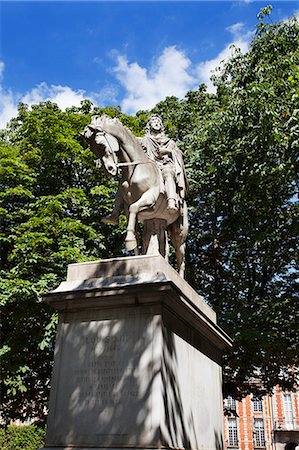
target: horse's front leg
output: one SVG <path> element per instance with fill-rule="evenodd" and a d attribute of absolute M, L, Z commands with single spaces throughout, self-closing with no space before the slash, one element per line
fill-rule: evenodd
<path fill-rule="evenodd" d="M 137 242 L 135 233 L 135 229 L 137 217 L 137 215 L 141 208 L 148 207 L 152 207 L 156 203 L 159 193 L 156 188 L 152 188 L 147 191 L 134 203 L 130 205 L 129 209 L 129 213 L 127 229 L 127 234 L 125 240 L 126 250 L 131 251 L 137 247 Z"/>

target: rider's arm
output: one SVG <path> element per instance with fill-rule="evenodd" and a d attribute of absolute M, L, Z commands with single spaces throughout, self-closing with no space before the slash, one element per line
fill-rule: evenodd
<path fill-rule="evenodd" d="M 160 146 L 162 147 L 159 149 L 161 156 L 167 156 L 173 159 L 173 152 L 175 151 L 175 147 L 176 145 L 174 141 L 170 141 L 169 143 L 164 146 Z"/>

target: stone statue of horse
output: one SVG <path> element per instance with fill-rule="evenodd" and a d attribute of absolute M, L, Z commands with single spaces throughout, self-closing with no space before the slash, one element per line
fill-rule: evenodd
<path fill-rule="evenodd" d="M 156 162 L 148 157 L 137 138 L 118 119 L 114 119 L 104 116 L 93 116 L 91 124 L 86 126 L 82 134 L 89 144 L 93 152 L 103 165 L 106 172 L 113 177 L 121 171 L 118 195 L 120 194 L 123 201 L 122 205 L 128 220 L 125 244 L 128 251 L 134 250 L 138 255 L 135 231 L 137 220 L 144 224 L 143 241 L 143 254 L 161 253 L 163 257 L 168 258 L 168 249 L 167 232 L 171 238 L 176 254 L 178 270 L 181 276 L 184 277 L 184 265 L 185 245 L 188 229 L 188 219 L 186 201 L 182 200 L 180 209 L 175 212 L 167 210 L 167 202 L 161 172 Z"/>

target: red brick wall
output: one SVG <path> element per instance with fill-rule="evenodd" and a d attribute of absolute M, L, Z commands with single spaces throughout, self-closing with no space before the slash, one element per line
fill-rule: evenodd
<path fill-rule="evenodd" d="M 273 450 L 273 430 L 275 422 L 280 423 L 283 427 L 284 421 L 284 416 L 283 393 L 279 386 L 275 386 L 272 398 L 268 395 L 263 397 L 263 412 L 253 412 L 253 403 L 249 395 L 240 402 L 236 402 L 236 411 L 238 415 L 237 422 L 238 424 L 239 450 L 255 450 L 254 443 L 253 426 L 254 418 L 263 418 L 264 424 L 266 445 L 265 450 Z M 299 391 L 292 394 L 292 401 L 295 419 L 299 427 Z M 227 446 L 228 438 L 227 417 L 224 418 L 224 436 L 225 448 L 232 448 Z"/>

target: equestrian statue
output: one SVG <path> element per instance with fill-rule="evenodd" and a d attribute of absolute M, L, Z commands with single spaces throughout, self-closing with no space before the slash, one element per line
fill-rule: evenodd
<path fill-rule="evenodd" d="M 154 254 L 158 252 L 168 259 L 168 248 L 167 233 L 170 237 L 176 253 L 178 272 L 184 277 L 184 266 L 185 244 L 188 231 L 188 218 L 186 201 L 187 183 L 182 154 L 175 142 L 165 134 L 162 120 L 157 114 L 153 114 L 148 120 L 143 138 L 138 138 L 116 118 L 113 119 L 105 115 L 92 117 L 91 124 L 87 125 L 82 134 L 89 144 L 91 149 L 97 158 L 96 164 L 103 166 L 108 175 L 114 177 L 120 173 L 120 179 L 114 208 L 110 216 L 102 218 L 102 222 L 117 224 L 119 215 L 123 209 L 128 221 L 125 242 L 127 251 L 133 251 L 138 255 L 138 249 L 135 230 L 137 220 L 144 224 L 143 239 L 143 254 Z"/>

